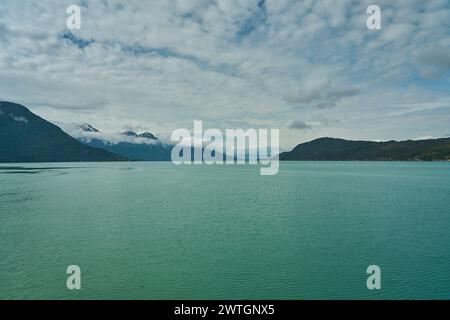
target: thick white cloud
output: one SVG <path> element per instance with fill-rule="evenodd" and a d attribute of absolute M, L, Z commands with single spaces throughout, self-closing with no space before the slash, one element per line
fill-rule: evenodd
<path fill-rule="evenodd" d="M 25 104 L 38 114 L 54 121 L 75 122 L 88 122 L 105 132 L 115 132 L 126 129 L 147 130 L 163 136 L 180 127 L 191 128 L 194 120 L 203 120 L 208 127 L 267 127 L 282 128 L 282 147 L 290 147 L 301 141 L 321 136 L 337 136 L 361 139 L 396 138 L 415 138 L 417 113 L 429 120 L 435 111 L 440 116 L 421 136 L 445 135 L 449 111 L 449 70 L 441 66 L 446 63 L 450 39 L 450 4 L 444 0 L 423 1 L 417 0 L 377 1 L 382 10 L 382 30 L 376 31 L 366 29 L 366 7 L 374 1 L 328 0 L 214 0 L 91 1 L 59 0 L 25 1 L 1 0 L 0 8 L 0 99 L 11 100 Z M 71 33 L 65 27 L 66 7 L 74 2 L 82 5 L 82 29 Z M 310 130 L 299 131 L 288 129 L 294 118 L 313 125 Z M 440 49 L 433 53 L 429 47 Z"/>

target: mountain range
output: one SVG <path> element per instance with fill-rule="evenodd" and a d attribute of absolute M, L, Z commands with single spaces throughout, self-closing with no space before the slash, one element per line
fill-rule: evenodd
<path fill-rule="evenodd" d="M 142 161 L 167 161 L 171 160 L 171 155 L 172 145 L 161 142 L 155 135 L 149 132 L 144 132 L 139 134 L 133 131 L 128 131 L 112 134 L 108 134 L 101 132 L 89 124 L 84 123 L 80 124 L 74 123 L 70 124 L 58 122 L 54 124 L 58 126 L 65 132 L 78 140 L 82 143 L 91 147 L 103 149 L 107 151 L 121 156 L 131 160 Z"/>
<path fill-rule="evenodd" d="M 330 138 L 320 138 L 315 140 L 297 145 L 291 152 L 285 152 L 280 154 L 280 160 L 285 160 L 298 161 L 302 160 L 319 161 L 347 161 L 351 160 L 368 161 L 450 161 L 450 138 L 431 139 L 425 140 L 390 141 L 384 142 L 362 141 L 351 141 L 342 139 Z"/>
<path fill-rule="evenodd" d="M 102 133 L 90 124 L 80 123 L 68 124 L 59 122 L 51 123 L 34 114 L 25 107 L 15 103 L 0 101 L 0 163 L 19 162 L 67 162 L 90 161 L 118 161 L 133 160 L 156 161 L 169 161 L 171 157 L 172 145 L 161 142 L 155 135 L 149 132 L 137 133 L 133 131 L 119 132 L 115 134 Z M 354 141 L 332 138 L 321 138 L 297 145 L 293 150 L 279 154 L 281 161 L 346 161 L 350 160 L 371 161 L 450 161 L 450 138 L 419 140 L 377 142 L 371 141 Z"/>
<path fill-rule="evenodd" d="M 127 159 L 102 149 L 95 148 L 85 145 L 64 132 L 58 127 L 34 114 L 22 105 L 8 102 L 0 102 L 0 163 L 21 162 L 68 162 L 91 161 L 122 161 Z"/>

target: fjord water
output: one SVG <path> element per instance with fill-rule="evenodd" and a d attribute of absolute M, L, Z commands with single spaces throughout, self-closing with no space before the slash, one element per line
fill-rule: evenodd
<path fill-rule="evenodd" d="M 342 299 L 346 298 L 379 299 L 412 299 L 450 299 L 450 163 L 338 162 L 301 162 L 283 163 L 277 176 L 260 176 L 258 166 L 176 166 L 168 162 L 147 163 L 28 164 L 20 165 L 0 165 L 0 299 L 316 299 Z M 381 267 L 382 290 L 369 291 L 366 286 L 366 268 L 373 264 Z M 70 291 L 66 288 L 66 267 L 77 264 L 81 269 L 82 289 Z"/>

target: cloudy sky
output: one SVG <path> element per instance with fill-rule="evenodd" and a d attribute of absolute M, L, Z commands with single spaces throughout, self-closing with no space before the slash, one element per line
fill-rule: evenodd
<path fill-rule="evenodd" d="M 288 149 L 301 142 L 324 136 L 358 139 L 383 140 L 450 136 L 450 0 L 398 0 L 394 1 L 308 0 L 76 0 L 0 0 L 0 99 L 22 103 L 47 120 L 69 122 L 86 122 L 105 132 L 124 130 L 149 131 L 166 137 L 176 128 L 193 128 L 193 120 L 203 120 L 206 128 L 280 128 L 282 148 Z M 66 26 L 66 8 L 73 3 L 82 7 L 82 30 L 68 30 Z M 382 30 L 367 30 L 367 6 L 374 3 L 381 7 Z"/>

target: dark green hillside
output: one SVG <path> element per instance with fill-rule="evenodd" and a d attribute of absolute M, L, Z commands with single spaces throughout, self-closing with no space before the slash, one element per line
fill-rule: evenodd
<path fill-rule="evenodd" d="M 292 151 L 280 154 L 280 160 L 313 160 L 334 161 L 359 160 L 388 161 L 446 161 L 450 160 L 450 138 L 446 138 L 414 141 L 413 140 L 403 141 L 374 142 L 370 141 L 352 141 L 340 139 L 328 138 L 321 138 L 312 141 L 297 145 Z"/>
<path fill-rule="evenodd" d="M 67 162 L 90 161 L 117 161 L 126 160 L 125 158 L 105 151 L 87 146 L 81 143 L 64 132 L 56 126 L 32 113 L 25 107 L 21 105 L 8 102 L 0 102 L 0 163 L 17 162 Z"/>

